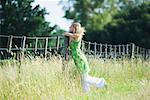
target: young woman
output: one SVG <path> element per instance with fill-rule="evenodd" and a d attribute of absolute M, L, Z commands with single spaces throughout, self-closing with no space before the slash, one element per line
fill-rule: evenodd
<path fill-rule="evenodd" d="M 82 28 L 80 23 L 73 23 L 70 27 L 69 32 L 65 32 L 64 35 L 69 37 L 70 43 L 70 48 L 72 57 L 76 66 L 81 74 L 82 83 L 84 92 L 86 92 L 90 91 L 90 85 L 94 85 L 99 88 L 101 88 L 105 86 L 105 80 L 102 78 L 93 77 L 89 76 L 88 72 L 89 74 L 89 70 L 90 71 L 88 62 L 84 54 L 81 50 L 80 48 L 81 44 L 82 36 L 83 36 L 85 31 L 83 27 Z"/>

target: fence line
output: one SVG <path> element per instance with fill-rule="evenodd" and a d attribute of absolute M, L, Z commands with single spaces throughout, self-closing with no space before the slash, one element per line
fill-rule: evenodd
<path fill-rule="evenodd" d="M 48 53 L 57 52 L 58 54 L 58 52 L 66 58 L 64 59 L 68 59 L 68 44 L 69 46 L 68 38 L 64 38 L 66 37 L 60 35 L 60 36 L 39 37 L 18 36 L 14 36 L 10 35 L 11 36 L 4 35 L 0 35 L 0 39 L 2 43 L 3 40 L 8 43 L 6 43 L 5 47 L 1 46 L 0 47 L 0 57 L 4 56 L 4 53 L 3 53 L 5 50 L 5 53 L 9 53 L 17 51 L 21 51 L 24 55 L 24 52 L 28 51 L 32 51 L 35 53 L 40 52 L 38 53 L 42 53 L 46 58 Z M 128 44 L 124 45 L 123 44 L 115 45 L 98 43 L 94 42 L 95 43 L 91 42 L 82 40 L 81 47 L 81 48 L 85 53 L 88 57 L 101 58 L 119 58 L 123 57 L 136 58 L 142 57 L 143 58 L 149 59 L 150 57 L 150 49 L 146 49 L 138 46 L 133 43 Z M 20 46 L 16 45 L 15 40 L 18 44 L 19 41 Z M 31 42 L 32 46 L 30 44 Z M 55 44 L 54 42 L 55 39 Z M 50 41 L 54 41 L 52 42 Z M 53 45 L 51 44 L 53 43 Z"/>
<path fill-rule="evenodd" d="M 89 55 L 93 55 L 90 57 L 99 58 L 119 58 L 123 57 L 136 58 L 141 58 L 139 57 L 149 59 L 150 57 L 150 49 L 146 49 L 136 45 L 133 43 L 123 45 L 122 43 L 122 45 L 118 45 L 104 44 L 93 42 L 95 43 L 84 41 L 83 41 L 82 45 L 84 42 L 84 47 L 85 47 L 83 51 L 85 52 L 85 54 Z M 93 46 L 93 50 L 92 48 Z"/>

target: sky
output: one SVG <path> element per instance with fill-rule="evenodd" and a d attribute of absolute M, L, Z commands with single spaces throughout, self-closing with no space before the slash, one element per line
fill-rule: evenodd
<path fill-rule="evenodd" d="M 45 17 L 46 21 L 51 22 L 51 25 L 55 25 L 55 24 L 59 26 L 61 28 L 67 31 L 71 23 L 71 21 L 64 18 L 63 17 L 65 13 L 66 12 L 62 9 L 62 5 L 59 5 L 59 1 L 61 0 L 35 0 L 33 4 L 31 5 L 34 6 L 38 4 L 41 5 L 39 6 L 46 9 L 46 10 L 49 14 L 50 15 L 45 15 Z"/>

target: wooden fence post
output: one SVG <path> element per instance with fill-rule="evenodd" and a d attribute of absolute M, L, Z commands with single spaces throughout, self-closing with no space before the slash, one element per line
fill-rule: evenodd
<path fill-rule="evenodd" d="M 95 41 L 94 46 L 94 58 L 96 58 L 96 54 L 97 50 L 96 45 L 97 45 Z"/>
<path fill-rule="evenodd" d="M 61 37 L 57 36 L 56 47 L 57 52 L 58 51 L 60 42 L 60 38 Z"/>
<path fill-rule="evenodd" d="M 90 51 L 90 47 L 91 43 L 89 41 L 88 44 L 88 56 L 91 52 Z"/>
<path fill-rule="evenodd" d="M 121 55 L 121 45 L 118 45 L 119 49 L 119 55 Z"/>
<path fill-rule="evenodd" d="M 102 44 L 100 44 L 100 58 L 102 55 Z"/>
<path fill-rule="evenodd" d="M 50 46 L 49 48 L 49 52 L 50 50 L 49 56 L 50 60 L 52 56 L 52 50 Z"/>
<path fill-rule="evenodd" d="M 136 57 L 134 55 L 135 51 L 134 53 L 135 50 L 135 46 L 134 43 L 131 43 L 131 58 L 132 58 Z"/>
<path fill-rule="evenodd" d="M 139 57 L 139 46 L 135 46 L 137 47 L 136 50 L 136 57 Z"/>
<path fill-rule="evenodd" d="M 13 37 L 14 36 L 10 35 L 9 39 L 8 52 L 11 52 L 12 45 Z"/>
<path fill-rule="evenodd" d="M 109 45 L 110 49 L 110 57 L 113 58 L 113 52 L 112 45 Z"/>
<path fill-rule="evenodd" d="M 148 57 L 150 60 L 150 48 L 148 51 Z"/>
<path fill-rule="evenodd" d="M 48 37 L 46 37 L 45 42 L 45 59 L 47 57 L 47 53 L 48 41 Z"/>
<path fill-rule="evenodd" d="M 126 51 L 128 57 L 129 55 L 129 44 L 126 45 Z"/>
<path fill-rule="evenodd" d="M 145 57 L 147 60 L 148 56 L 147 53 L 148 55 L 148 49 L 146 49 L 145 53 Z"/>
<path fill-rule="evenodd" d="M 69 37 L 65 36 L 64 41 L 64 51 L 63 55 L 66 61 L 70 60 L 69 59 L 69 56 L 68 58 L 69 54 L 68 55 L 69 51 L 68 49 L 69 43 Z"/>
<path fill-rule="evenodd" d="M 143 56 L 144 58 L 144 53 L 145 49 L 143 48 L 142 47 Z"/>
<path fill-rule="evenodd" d="M 139 46 L 139 53 L 141 58 L 143 56 L 142 52 L 143 54 L 142 50 L 141 46 L 140 48 Z"/>
<path fill-rule="evenodd" d="M 123 57 L 125 54 L 125 45 L 122 45 L 123 49 Z"/>
<path fill-rule="evenodd" d="M 114 46 L 115 58 L 115 60 L 117 56 L 116 53 L 116 45 L 114 45 Z"/>
<path fill-rule="evenodd" d="M 26 36 L 23 36 L 23 40 L 21 54 L 22 52 L 21 59 L 25 58 L 24 57 L 25 46 L 26 40 Z"/>
<path fill-rule="evenodd" d="M 105 44 L 105 58 L 107 58 L 107 44 Z"/>
<path fill-rule="evenodd" d="M 146 58 L 146 49 L 144 48 L 143 47 L 144 51 L 144 58 Z"/>
<path fill-rule="evenodd" d="M 25 50 L 25 48 L 26 36 L 23 36 L 23 40 L 22 49 L 23 53 Z"/>
<path fill-rule="evenodd" d="M 35 47 L 34 52 L 36 53 L 37 52 L 38 42 L 38 38 L 36 37 L 35 43 Z"/>

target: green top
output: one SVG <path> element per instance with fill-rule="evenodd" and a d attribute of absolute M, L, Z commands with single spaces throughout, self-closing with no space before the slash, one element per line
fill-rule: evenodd
<path fill-rule="evenodd" d="M 73 40 L 70 44 L 71 54 L 75 64 L 78 69 L 81 73 L 88 73 L 90 71 L 88 62 L 84 54 L 81 50 L 80 48 L 81 46 L 81 40 L 77 41 L 78 40 Z"/>

